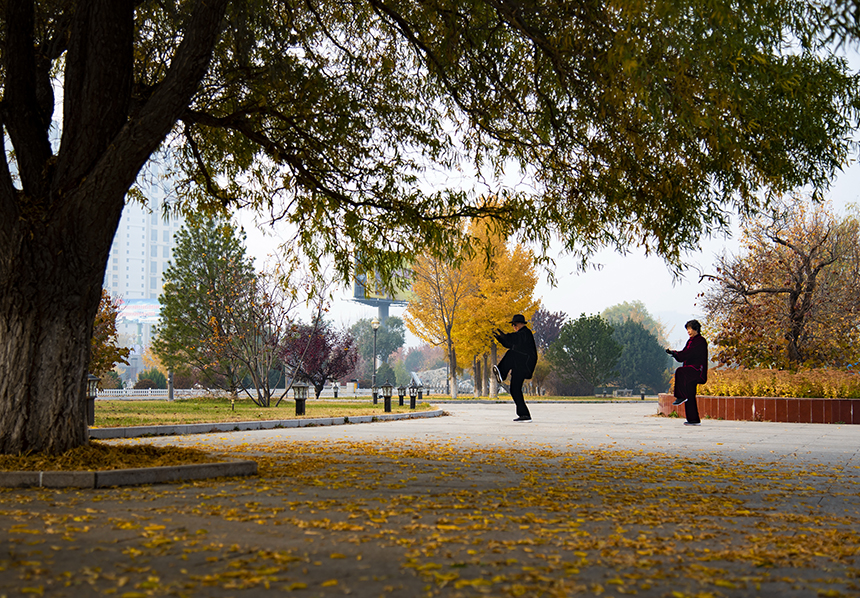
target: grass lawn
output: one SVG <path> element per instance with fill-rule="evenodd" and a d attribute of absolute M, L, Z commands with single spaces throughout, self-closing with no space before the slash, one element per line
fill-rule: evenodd
<path fill-rule="evenodd" d="M 601 402 L 611 403 L 614 402 L 621 402 L 640 401 L 641 398 L 639 394 L 629 397 L 575 396 L 540 396 L 525 394 L 525 400 L 530 403 L 538 403 L 544 401 L 559 402 L 586 402 L 590 403 Z M 501 402 L 512 400 L 509 394 L 502 394 L 496 399 L 492 399 L 488 397 L 480 397 L 476 399 L 471 393 L 465 394 L 461 392 L 456 399 L 452 399 L 448 396 L 442 395 L 435 395 L 432 397 L 425 397 L 425 399 L 432 401 L 436 400 L 441 401 L 452 401 L 493 400 Z M 657 397 L 653 395 L 649 396 L 647 395 L 643 402 L 657 402 Z"/>
<path fill-rule="evenodd" d="M 158 400 L 95 400 L 95 427 L 111 427 L 228 422 L 289 419 L 296 418 L 294 400 L 284 399 L 278 407 L 263 408 L 258 406 L 249 399 L 238 399 L 233 405 L 228 398 L 199 398 L 179 399 L 171 402 Z M 339 402 L 311 399 L 307 401 L 305 418 L 374 415 L 385 413 L 381 397 L 377 405 L 373 405 L 371 398 L 352 402 Z M 392 413 L 411 412 L 407 397 L 405 406 L 400 407 L 396 396 L 392 401 Z M 431 406 L 425 402 L 417 405 L 417 411 L 429 410 Z"/>

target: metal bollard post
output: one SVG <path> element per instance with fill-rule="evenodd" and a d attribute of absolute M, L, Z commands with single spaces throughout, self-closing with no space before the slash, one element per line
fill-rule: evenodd
<path fill-rule="evenodd" d="M 296 406 L 295 412 L 297 416 L 306 414 L 306 404 L 308 389 L 308 385 L 301 383 L 294 383 L 293 386 L 294 398 Z"/>
<path fill-rule="evenodd" d="M 382 387 L 383 396 L 384 400 L 384 412 L 389 413 L 391 412 L 391 403 L 393 387 L 387 380 Z"/>
<path fill-rule="evenodd" d="M 94 402 L 98 393 L 98 385 L 100 378 L 92 374 L 88 374 L 87 385 L 85 399 L 85 407 L 87 423 L 90 426 L 94 425 Z"/>

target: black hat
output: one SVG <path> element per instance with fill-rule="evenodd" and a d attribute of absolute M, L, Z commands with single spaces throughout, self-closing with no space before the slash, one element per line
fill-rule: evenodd
<path fill-rule="evenodd" d="M 522 324 L 526 324 L 527 322 L 523 315 L 521 314 L 517 314 L 512 317 L 511 324 L 521 323 Z"/>

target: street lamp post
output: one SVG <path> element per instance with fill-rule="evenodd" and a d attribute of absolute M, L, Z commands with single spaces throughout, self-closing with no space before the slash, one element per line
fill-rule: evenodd
<path fill-rule="evenodd" d="M 370 322 L 373 330 L 373 353 L 372 358 L 373 362 L 372 383 L 372 388 L 373 404 L 378 404 L 378 389 L 376 380 L 377 360 L 377 332 L 380 326 L 380 322 L 376 317 Z"/>
<path fill-rule="evenodd" d="M 94 425 L 94 402 L 98 393 L 98 385 L 100 378 L 92 374 L 88 374 L 86 396 L 86 412 L 87 422 L 89 426 Z"/>
<path fill-rule="evenodd" d="M 373 357 L 372 355 L 373 363 L 372 386 L 376 387 L 376 380 L 377 358 L 377 332 L 380 326 L 380 322 L 376 317 L 371 321 L 371 325 L 373 330 Z"/>

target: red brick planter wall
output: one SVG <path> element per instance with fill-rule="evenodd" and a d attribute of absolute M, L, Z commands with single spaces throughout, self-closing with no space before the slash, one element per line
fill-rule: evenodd
<path fill-rule="evenodd" d="M 704 396 L 696 398 L 700 417 L 709 417 L 714 419 L 806 423 L 829 423 L 860 424 L 860 399 L 783 398 L 763 397 L 721 397 Z M 669 416 L 675 411 L 681 419 L 686 417 L 684 405 L 675 406 L 671 404 L 675 397 L 669 394 L 660 394 L 658 398 L 658 413 Z"/>

